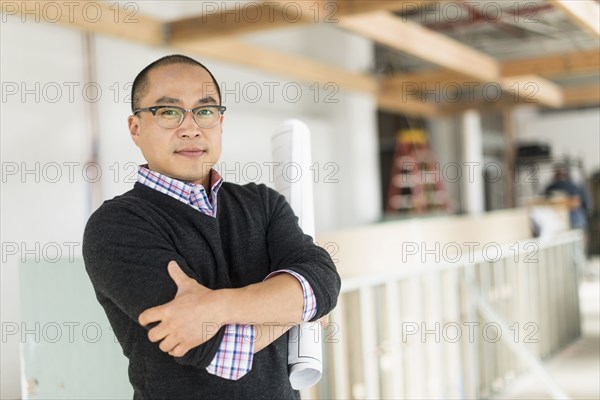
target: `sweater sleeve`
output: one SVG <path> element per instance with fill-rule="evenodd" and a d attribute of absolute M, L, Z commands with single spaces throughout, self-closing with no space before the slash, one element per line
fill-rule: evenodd
<path fill-rule="evenodd" d="M 307 280 L 313 292 L 316 301 L 317 309 L 311 321 L 315 321 L 328 313 L 335 307 L 340 290 L 341 281 L 334 264 L 328 252 L 315 244 L 311 237 L 303 233 L 298 223 L 298 219 L 284 197 L 275 191 L 264 186 L 263 189 L 268 197 L 267 245 L 271 263 L 270 268 L 271 272 L 285 269 L 295 272 Z"/>
<path fill-rule="evenodd" d="M 139 315 L 146 309 L 166 303 L 173 299 L 178 289 L 168 274 L 167 267 L 169 261 L 175 260 L 187 275 L 198 280 L 183 258 L 176 250 L 174 245 L 164 233 L 132 205 L 125 205 L 113 200 L 105 203 L 90 218 L 85 229 L 82 249 L 86 269 L 97 295 L 113 303 L 119 310 L 127 315 L 139 329 L 145 329 L 137 322 Z M 214 356 L 224 334 L 223 327 L 210 340 L 189 351 L 182 357 L 173 357 L 178 364 L 206 368 Z M 120 320 L 107 311 L 107 316 L 111 322 Z M 114 326 L 115 332 L 120 328 L 124 331 L 131 328 L 127 326 Z M 151 324 L 145 327 L 148 330 L 157 324 Z M 206 327 L 208 331 L 217 327 Z"/>

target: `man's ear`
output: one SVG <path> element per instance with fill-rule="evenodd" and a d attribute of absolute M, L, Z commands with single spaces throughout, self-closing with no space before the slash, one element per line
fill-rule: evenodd
<path fill-rule="evenodd" d="M 139 124 L 139 120 L 136 116 L 132 115 L 128 117 L 128 126 L 130 133 L 132 139 L 136 145 L 138 144 L 140 127 Z"/>

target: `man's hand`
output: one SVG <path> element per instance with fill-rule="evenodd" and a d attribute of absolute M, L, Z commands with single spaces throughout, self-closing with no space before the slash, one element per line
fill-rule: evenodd
<path fill-rule="evenodd" d="M 173 300 L 165 304 L 148 309 L 141 313 L 137 321 L 143 326 L 157 321 L 161 323 L 149 330 L 148 335 L 151 342 L 160 342 L 159 348 L 164 352 L 176 357 L 182 357 L 191 349 L 207 341 L 216 334 L 222 324 L 220 320 L 224 315 L 219 315 L 219 303 L 215 295 L 216 291 L 207 288 L 185 274 L 174 260 L 168 264 L 168 271 L 170 276 L 177 285 L 177 293 Z"/>
<path fill-rule="evenodd" d="M 327 314 L 318 320 L 320 324 L 322 329 L 326 329 L 327 327 L 330 322 L 329 314 Z"/>

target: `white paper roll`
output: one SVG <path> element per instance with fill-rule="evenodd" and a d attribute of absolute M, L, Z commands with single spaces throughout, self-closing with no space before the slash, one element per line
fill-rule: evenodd
<path fill-rule="evenodd" d="M 290 119 L 284 121 L 273 134 L 271 142 L 272 150 L 272 157 L 274 164 L 274 185 L 276 190 L 284 196 L 299 219 L 299 224 L 304 233 L 314 237 L 314 215 L 313 186 L 311 170 L 311 155 L 310 132 L 306 124 L 298 120 Z"/>
<path fill-rule="evenodd" d="M 322 364 L 321 327 L 319 322 L 306 323 L 293 327 L 289 332 L 288 351 L 289 379 L 293 389 L 298 390 L 310 387 L 317 383 L 321 379 L 322 373 Z"/>
<path fill-rule="evenodd" d="M 284 196 L 299 219 L 299 224 L 304 233 L 314 237 L 314 213 L 312 181 L 310 172 L 311 160 L 310 133 L 309 128 L 299 120 L 292 119 L 285 121 L 275 132 L 272 137 L 272 158 L 275 163 L 275 189 Z M 304 389 L 315 384 L 322 378 L 322 367 L 321 327 L 319 322 L 301 324 L 292 328 L 289 333 L 288 348 L 288 355 L 289 377 L 292 387 L 296 390 Z"/>

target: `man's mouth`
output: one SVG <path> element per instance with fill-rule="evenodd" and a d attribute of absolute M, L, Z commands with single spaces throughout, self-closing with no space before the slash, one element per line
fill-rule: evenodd
<path fill-rule="evenodd" d="M 176 154 L 188 157 L 198 157 L 202 156 L 205 152 L 205 151 L 199 148 L 185 148 L 175 152 Z"/>

